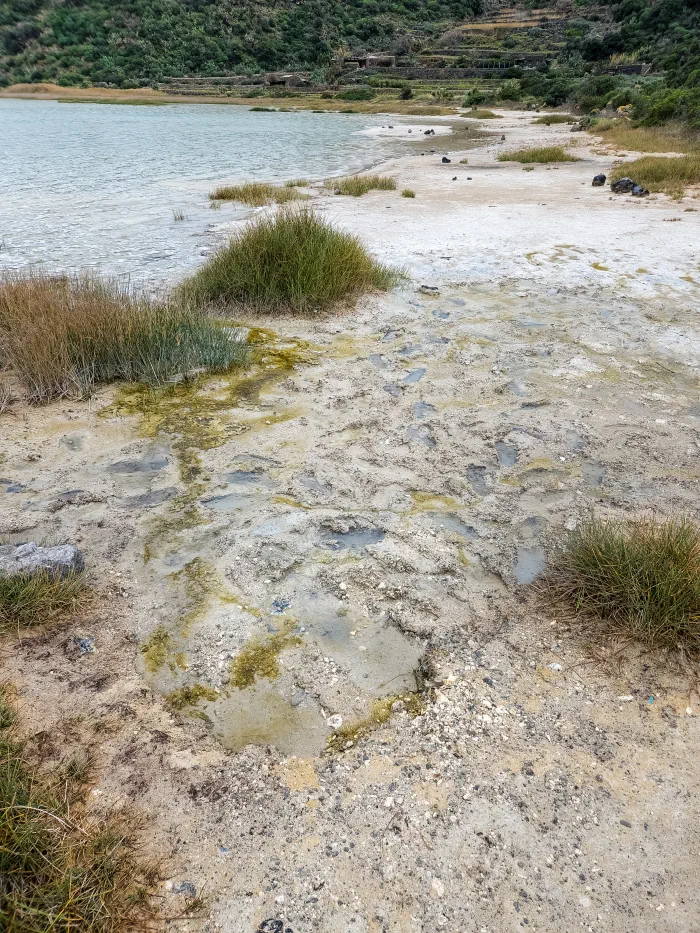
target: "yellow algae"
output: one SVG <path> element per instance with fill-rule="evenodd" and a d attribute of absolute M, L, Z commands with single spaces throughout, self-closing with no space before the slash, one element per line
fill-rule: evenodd
<path fill-rule="evenodd" d="M 214 569 L 205 561 L 197 557 L 190 561 L 180 570 L 170 574 L 170 579 L 184 581 L 184 589 L 189 605 L 188 610 L 181 620 L 181 632 L 186 635 L 191 624 L 204 615 L 214 601 L 236 605 L 257 618 L 263 614 L 257 607 L 244 604 L 242 600 L 228 591 L 224 585 L 220 582 Z"/>
<path fill-rule="evenodd" d="M 280 338 L 271 330 L 252 328 L 248 334 L 250 368 L 237 367 L 222 375 L 203 375 L 195 379 L 157 388 L 140 385 L 123 386 L 112 403 L 100 412 L 102 417 L 131 416 L 140 418 L 140 433 L 146 437 L 168 435 L 177 460 L 183 492 L 171 502 L 166 510 L 152 521 L 144 549 L 144 563 L 156 556 L 158 544 L 176 545 L 182 532 L 211 521 L 200 512 L 199 501 L 209 487 L 210 480 L 202 467 L 201 452 L 218 448 L 246 432 L 286 421 L 298 416 L 297 409 L 259 416 L 251 420 L 234 416 L 235 409 L 259 405 L 261 392 L 285 377 L 300 363 L 311 363 L 314 357 L 309 343 L 291 338 Z"/>
<path fill-rule="evenodd" d="M 438 510 L 442 508 L 449 509 L 459 508 L 462 504 L 452 497 L 431 493 L 411 490 L 410 494 L 414 504 L 413 512 L 417 512 L 431 510 Z"/>
<path fill-rule="evenodd" d="M 389 720 L 392 716 L 393 706 L 397 701 L 401 701 L 409 715 L 413 718 L 423 713 L 426 705 L 425 697 L 421 694 L 412 693 L 399 696 L 394 695 L 375 701 L 367 717 L 341 726 L 330 735 L 327 741 L 327 750 L 337 752 L 342 750 L 350 743 L 354 743 L 360 738 L 368 734 Z"/>
<path fill-rule="evenodd" d="M 166 700 L 171 709 L 181 711 L 188 707 L 197 706 L 201 700 L 212 702 L 218 698 L 218 692 L 213 688 L 198 684 L 193 684 L 173 691 L 167 695 Z"/>
<path fill-rule="evenodd" d="M 283 629 L 265 638 L 252 638 L 241 650 L 232 661 L 230 671 L 230 684 L 240 690 L 253 686 L 257 678 L 263 678 L 274 681 L 279 675 L 279 655 L 286 648 L 301 644 L 302 640 L 299 636 L 292 633 L 294 622 L 290 621 Z"/>
<path fill-rule="evenodd" d="M 607 267 L 596 261 L 596 262 L 591 263 L 592 268 L 596 269 L 598 271 L 609 271 L 609 267 Z"/>
<path fill-rule="evenodd" d="M 166 662 L 169 652 L 171 639 L 169 634 L 163 626 L 158 626 L 151 634 L 149 638 L 140 648 L 141 653 L 144 657 L 144 663 L 148 672 L 155 673 Z"/>

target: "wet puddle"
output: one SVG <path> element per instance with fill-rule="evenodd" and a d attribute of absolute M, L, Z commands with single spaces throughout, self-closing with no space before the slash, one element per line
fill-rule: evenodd
<path fill-rule="evenodd" d="M 501 466 L 508 467 L 514 466 L 517 462 L 518 458 L 518 453 L 517 448 L 504 442 L 500 441 L 495 443 L 495 447 L 499 462 Z"/>
<path fill-rule="evenodd" d="M 517 584 L 525 585 L 534 582 L 541 574 L 545 567 L 546 557 L 543 547 L 526 547 L 525 546 L 517 548 L 517 555 L 514 571 Z"/>
<path fill-rule="evenodd" d="M 412 370 L 404 377 L 403 382 L 411 384 L 417 383 L 422 379 L 426 372 L 426 368 L 417 368 Z"/>
<path fill-rule="evenodd" d="M 427 515 L 438 525 L 446 530 L 467 540 L 475 540 L 479 538 L 479 535 L 475 528 L 467 524 L 457 515 L 453 513 L 447 513 L 431 512 Z"/>
<path fill-rule="evenodd" d="M 484 466 L 470 465 L 466 470 L 467 479 L 475 493 L 479 496 L 486 496 L 491 492 L 491 488 L 487 480 L 487 471 Z"/>
<path fill-rule="evenodd" d="M 360 551 L 371 545 L 381 542 L 385 538 L 385 533 L 382 529 L 376 528 L 358 529 L 342 533 L 326 532 L 323 534 L 322 539 L 325 545 L 333 550 L 343 550 Z"/>

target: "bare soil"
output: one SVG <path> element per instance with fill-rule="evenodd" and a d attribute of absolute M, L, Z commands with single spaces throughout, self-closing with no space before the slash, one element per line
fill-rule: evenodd
<path fill-rule="evenodd" d="M 175 915 L 190 884 L 209 899 L 208 916 L 171 924 L 177 930 L 355 933 L 567 931 L 698 931 L 698 692 L 695 666 L 617 645 L 590 646 L 573 620 L 539 601 L 531 585 L 570 530 L 592 510 L 602 516 L 696 514 L 700 447 L 697 200 L 614 198 L 589 182 L 612 164 L 599 142 L 561 126 L 532 126 L 532 115 L 509 112 L 489 124 L 484 148 L 461 150 L 458 130 L 446 165 L 429 148 L 381 167 L 397 177 L 399 190 L 350 200 L 316 189 L 316 205 L 342 227 L 359 232 L 379 257 L 405 267 L 411 284 L 327 318 L 254 321 L 255 361 L 249 370 L 152 397 L 110 388 L 88 401 L 30 410 L 18 403 L 0 417 L 0 532 L 14 540 L 69 540 L 82 547 L 99 600 L 88 613 L 63 628 L 3 644 L 4 677 L 16 684 L 28 729 L 44 731 L 55 755 L 88 743 L 100 767 L 93 793 L 97 806 L 134 806 L 149 816 L 149 844 L 166 859 L 165 909 Z M 521 164 L 495 161 L 502 148 L 570 142 L 581 161 L 524 172 Z M 96 653 L 76 654 L 73 635 L 94 637 Z M 416 190 L 415 201 L 399 197 L 403 186 Z"/>

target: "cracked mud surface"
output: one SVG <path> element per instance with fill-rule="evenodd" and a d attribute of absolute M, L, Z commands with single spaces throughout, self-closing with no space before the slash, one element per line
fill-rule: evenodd
<path fill-rule="evenodd" d="M 149 398 L 106 390 L 89 404 L 62 404 L 3 417 L 2 534 L 67 538 L 84 548 L 92 577 L 107 599 L 69 631 L 96 637 L 97 653 L 76 660 L 64 655 L 65 630 L 5 647 L 5 664 L 31 726 L 49 731 L 78 714 L 65 743 L 90 735 L 102 768 L 94 794 L 101 803 L 132 802 L 151 815 L 154 845 L 169 857 L 175 887 L 186 879 L 212 900 L 207 920 L 178 922 L 177 929 L 330 931 L 368 933 L 415 931 L 692 931 L 697 928 L 698 702 L 695 674 L 634 653 L 619 667 L 594 661 L 568 620 L 538 603 L 529 588 L 564 535 L 592 510 L 610 516 L 696 511 L 700 446 L 698 301 L 692 244 L 655 238 L 665 217 L 676 214 L 697 232 L 691 202 L 597 203 L 599 240 L 624 235 L 631 211 L 644 211 L 645 237 L 625 243 L 630 265 L 652 271 L 635 279 L 609 275 L 577 260 L 581 217 L 561 203 L 557 218 L 514 194 L 511 227 L 498 255 L 486 249 L 498 231 L 482 223 L 483 249 L 458 247 L 450 267 L 438 259 L 440 230 L 473 237 L 459 218 L 480 213 L 478 203 L 449 202 L 423 156 L 391 163 L 435 192 L 436 206 L 417 200 L 403 238 L 396 236 L 396 196 L 319 200 L 319 207 L 347 226 L 361 227 L 377 252 L 406 264 L 415 280 L 394 294 L 365 299 L 355 311 L 316 321 L 255 321 L 252 369 Z M 520 166 L 493 163 L 494 145 L 468 153 L 471 163 L 525 185 Z M 579 186 L 597 171 L 584 161 L 561 168 Z M 504 118 L 518 146 L 520 115 Z M 559 135 L 561 128 L 528 127 L 531 135 Z M 417 291 L 422 282 L 440 287 L 435 298 Z M 530 259 L 560 251 L 545 268 Z M 420 243 L 418 209 L 428 214 Z"/>

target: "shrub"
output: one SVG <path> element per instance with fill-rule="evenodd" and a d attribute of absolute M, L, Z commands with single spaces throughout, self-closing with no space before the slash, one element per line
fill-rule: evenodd
<path fill-rule="evenodd" d="M 411 100 L 414 95 L 413 89 L 409 85 L 405 85 L 400 92 L 399 99 L 404 101 Z"/>
<path fill-rule="evenodd" d="M 504 82 L 499 91 L 499 97 L 503 100 L 518 102 L 521 99 L 522 93 L 520 81 L 515 79 L 511 79 L 504 81 Z"/>
<path fill-rule="evenodd" d="M 507 152 L 499 154 L 498 161 L 514 161 L 525 164 L 536 163 L 561 162 L 575 162 L 580 160 L 569 154 L 560 146 L 553 146 L 551 147 L 538 147 Z"/>
<path fill-rule="evenodd" d="M 328 186 L 333 188 L 335 194 L 348 196 L 359 197 L 373 190 L 396 190 L 396 180 L 390 176 L 370 175 L 368 176 L 353 176 L 328 182 Z"/>
<path fill-rule="evenodd" d="M 272 312 L 290 311 L 307 312 L 323 309 L 345 299 L 351 299 L 366 291 L 387 289 L 399 280 L 399 274 L 374 261 L 356 237 L 338 230 L 306 208 L 284 210 L 276 215 L 256 219 L 213 256 L 204 267 L 182 286 L 183 295 L 197 302 L 222 302 Z"/>
<path fill-rule="evenodd" d="M 407 198 L 412 199 L 416 197 L 415 193 L 412 189 L 406 188 L 401 193 L 403 198 Z"/>
<path fill-rule="evenodd" d="M 237 201 L 252 206 L 259 207 L 274 203 L 284 203 L 294 200 L 304 199 L 305 198 L 290 185 L 280 187 L 267 183 L 252 182 L 233 186 L 222 186 L 214 190 L 209 196 L 211 201 Z"/>
<path fill-rule="evenodd" d="M 155 303 L 135 295 L 115 282 L 91 277 L 56 277 L 40 273 L 20 274 L 7 273 L 0 281 L 0 363 L 9 366 L 21 381 L 31 403 L 40 404 L 61 397 L 83 397 L 91 393 L 97 384 L 123 380 L 157 384 L 202 368 L 223 369 L 244 358 L 244 347 L 231 333 L 198 311 L 167 303 Z"/>
<path fill-rule="evenodd" d="M 60 579 L 43 572 L 42 574 L 5 576 L 0 574 L 0 633 L 3 634 L 39 624 L 51 623 L 69 614 L 76 609 L 85 593 L 84 578 L 82 574 L 73 574 Z"/>
<path fill-rule="evenodd" d="M 358 87 L 356 88 L 351 88 L 343 92 L 338 95 L 339 99 L 349 101 L 368 101 L 373 99 L 376 95 L 376 91 L 370 87 Z"/>
<path fill-rule="evenodd" d="M 682 196 L 686 186 L 700 183 L 700 154 L 689 154 L 676 157 L 658 157 L 648 156 L 617 166 L 612 175 L 611 182 L 623 177 L 630 177 L 651 192 L 662 192 L 674 197 Z"/>
<path fill-rule="evenodd" d="M 627 523 L 590 520 L 572 534 L 563 553 L 556 559 L 543 584 L 551 594 L 569 604 L 582 617 L 592 623 L 600 631 L 614 635 L 631 636 L 653 647 L 679 648 L 695 655 L 700 651 L 700 529 L 688 521 L 682 519 L 659 523 L 649 520 Z"/>
<path fill-rule="evenodd" d="M 116 933 L 135 933 L 151 929 L 155 911 L 152 898 L 158 879 L 156 869 L 139 861 L 134 842 L 136 826 L 125 817 L 110 816 L 98 822 L 90 818 L 85 805 L 89 769 L 84 760 L 75 759 L 46 773 L 28 765 L 29 745 L 19 737 L 16 714 L 9 701 L 7 688 L 0 688 L 0 875 L 3 881 L 0 891 L 1 928 L 8 933 Z"/>

